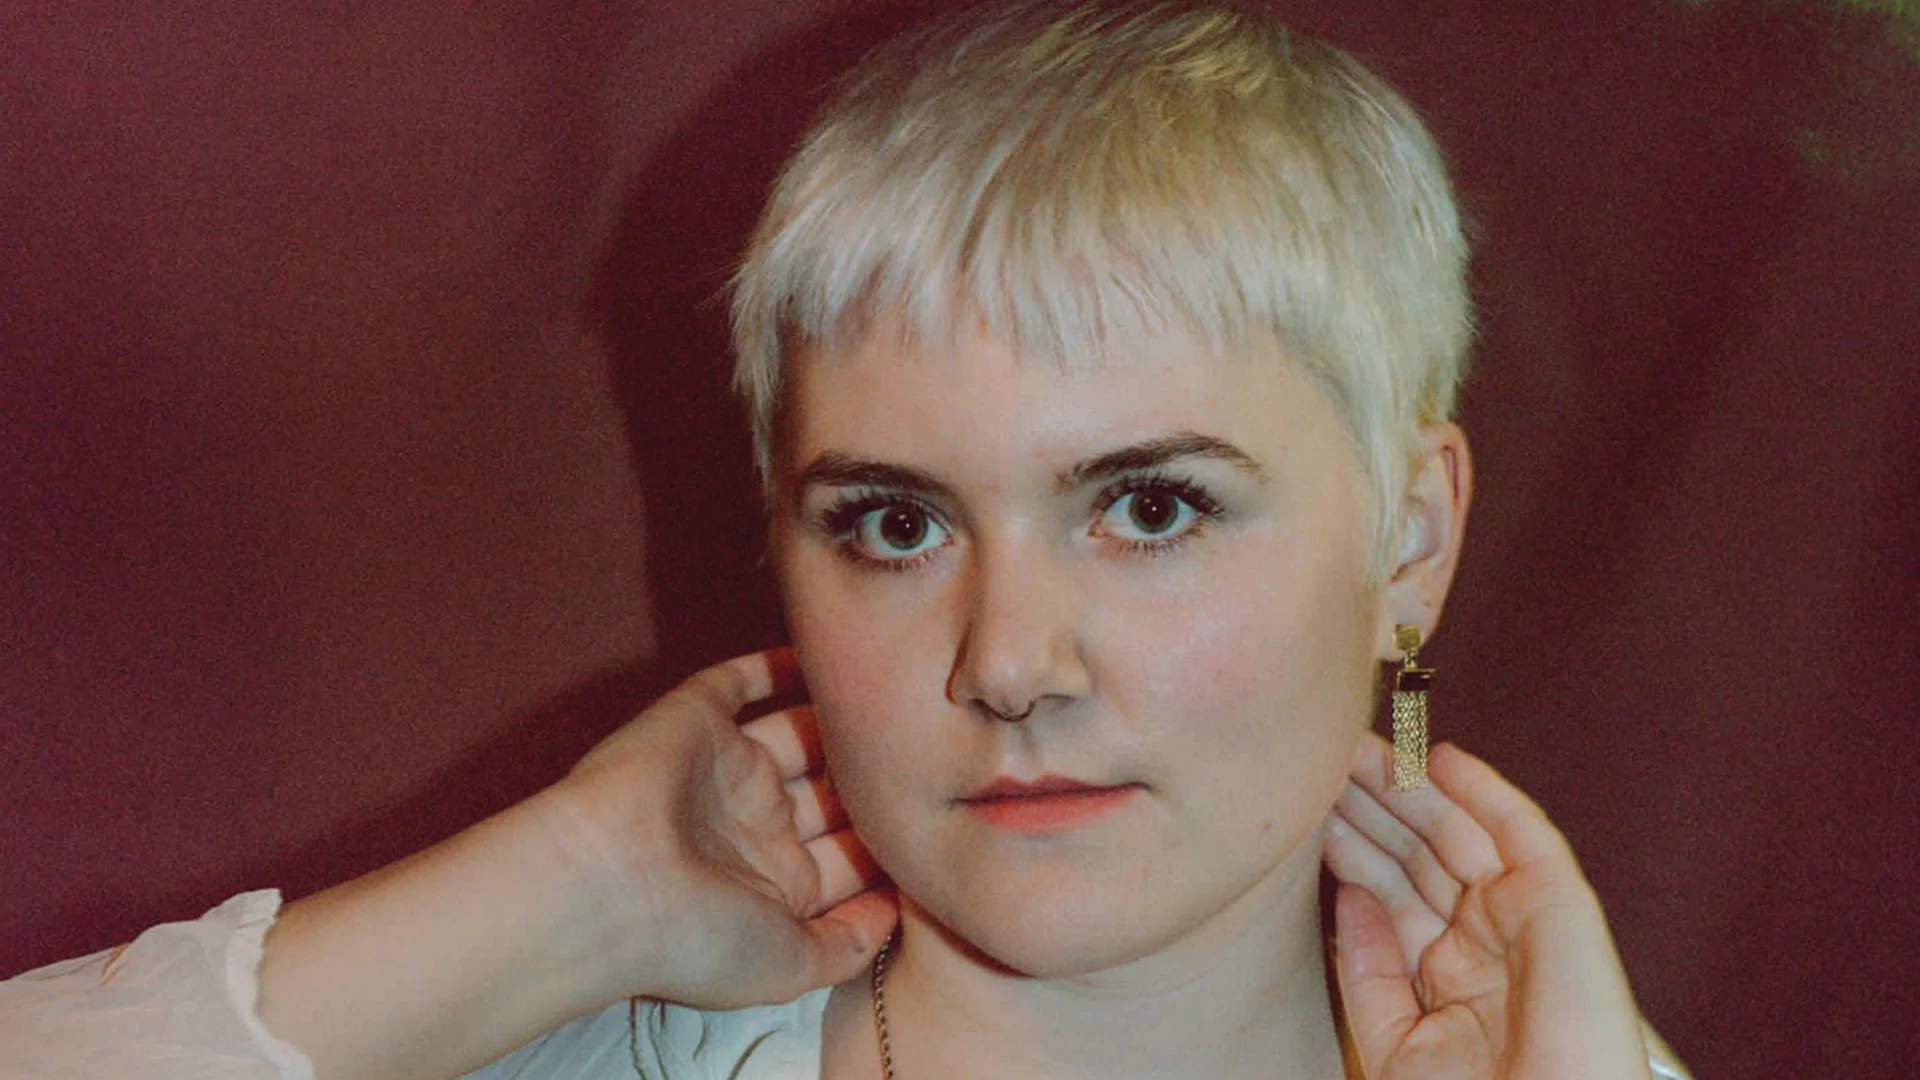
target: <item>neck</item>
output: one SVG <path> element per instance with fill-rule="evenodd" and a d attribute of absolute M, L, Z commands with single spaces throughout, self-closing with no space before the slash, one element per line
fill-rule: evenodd
<path fill-rule="evenodd" d="M 1149 955 L 1112 969 L 1057 979 L 1038 979 L 1007 971 L 967 950 L 910 900 L 904 906 L 901 937 L 885 983 L 896 1071 L 899 1078 L 991 1076 L 1022 1080 L 1115 1080 L 1176 1075 L 1269 1080 L 1339 1080 L 1344 1071 L 1327 980 L 1318 898 L 1318 844 L 1304 849 L 1192 932 Z"/>

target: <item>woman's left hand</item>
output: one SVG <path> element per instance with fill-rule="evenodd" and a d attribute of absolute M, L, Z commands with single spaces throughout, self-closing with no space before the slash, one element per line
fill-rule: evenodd
<path fill-rule="evenodd" d="M 1638 1080 L 1651 1075 L 1639 1015 L 1599 904 L 1564 837 L 1537 806 L 1484 762 L 1450 744 L 1436 747 L 1430 758 L 1431 785 L 1411 792 L 1390 791 L 1390 749 L 1381 738 L 1369 733 L 1328 824 L 1325 861 L 1339 882 L 1335 919 L 1335 961 L 1344 1007 L 1368 1080 Z"/>

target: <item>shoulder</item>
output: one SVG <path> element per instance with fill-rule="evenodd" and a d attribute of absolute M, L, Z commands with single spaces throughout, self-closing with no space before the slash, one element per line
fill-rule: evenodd
<path fill-rule="evenodd" d="M 822 1016 L 830 991 L 822 989 L 785 1004 L 713 1013 L 659 1002 L 620 1002 L 597 1014 L 576 1020 L 471 1076 L 467 1080 L 506 1080 L 511 1077 L 531 1076 L 563 1080 L 818 1080 Z"/>

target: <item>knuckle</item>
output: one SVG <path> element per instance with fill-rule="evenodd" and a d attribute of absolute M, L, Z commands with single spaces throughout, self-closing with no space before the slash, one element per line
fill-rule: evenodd
<path fill-rule="evenodd" d="M 674 691 L 688 705 L 707 712 L 731 714 L 730 697 L 722 686 L 716 684 L 714 680 L 702 677 L 697 677 Z"/>
<path fill-rule="evenodd" d="M 1381 846 L 1398 861 L 1404 864 L 1411 865 L 1427 861 L 1430 856 L 1425 842 L 1409 830 L 1396 828 L 1388 831 L 1381 839 Z"/>

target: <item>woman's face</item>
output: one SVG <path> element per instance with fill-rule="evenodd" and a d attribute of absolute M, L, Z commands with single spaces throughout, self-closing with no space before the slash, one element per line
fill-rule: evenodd
<path fill-rule="evenodd" d="M 1369 705 L 1382 626 L 1381 593 L 1366 575 L 1366 483 L 1357 451 L 1327 396 L 1278 353 L 1215 356 L 1184 333 L 1167 332 L 1094 366 L 1069 371 L 977 338 L 934 356 L 907 350 L 884 334 L 842 353 L 800 355 L 792 368 L 775 542 L 791 629 L 819 716 L 831 773 L 859 833 L 900 888 L 947 928 L 1002 965 L 1040 976 L 1090 973 L 1159 952 L 1317 872 L 1319 826 L 1340 789 Z M 1072 790 L 1033 796 L 1018 788 L 1045 778 Z"/>

